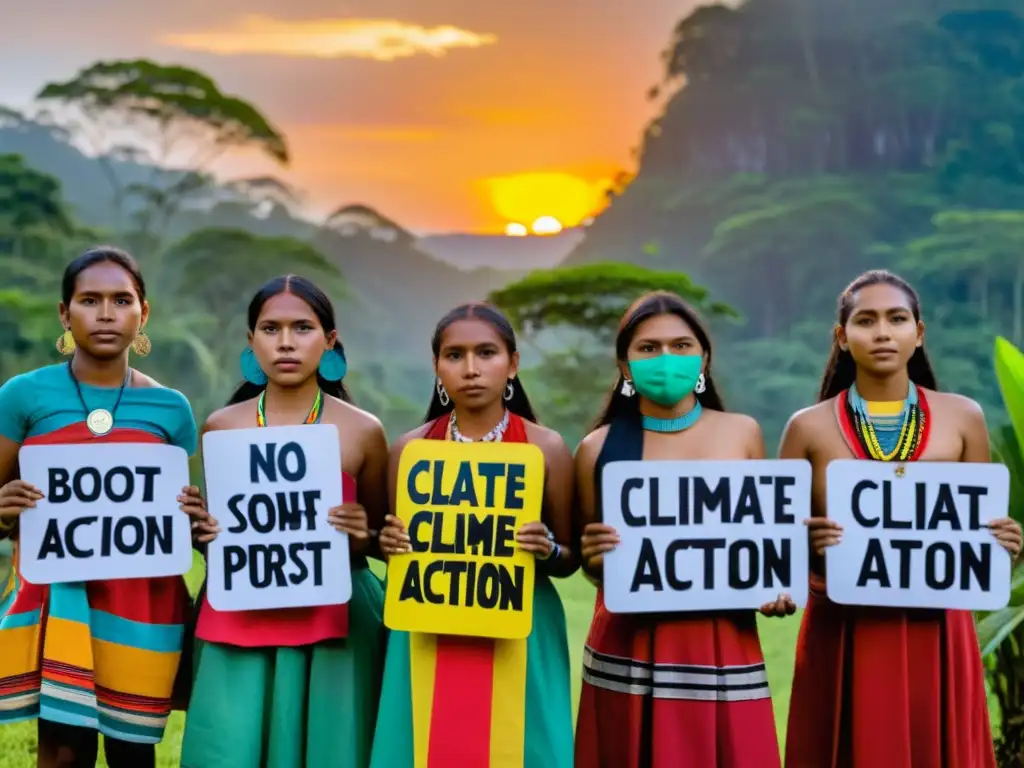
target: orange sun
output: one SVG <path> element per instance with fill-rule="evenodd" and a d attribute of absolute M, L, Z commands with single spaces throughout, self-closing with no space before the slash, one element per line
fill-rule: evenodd
<path fill-rule="evenodd" d="M 489 178 L 486 182 L 488 195 L 495 211 L 507 222 L 506 234 L 522 237 L 527 228 L 535 234 L 556 234 L 566 227 L 575 227 L 602 207 L 608 182 L 603 179 L 592 182 L 571 174 L 558 172 L 536 172 Z"/>

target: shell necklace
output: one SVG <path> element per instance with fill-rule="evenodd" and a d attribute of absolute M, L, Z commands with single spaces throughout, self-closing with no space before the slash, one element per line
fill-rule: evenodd
<path fill-rule="evenodd" d="M 500 441 L 509 424 L 509 412 L 506 410 L 500 422 L 486 434 L 480 438 L 477 442 L 496 442 Z M 449 431 L 452 440 L 459 442 L 467 443 L 476 442 L 471 438 L 466 437 L 459 431 L 457 423 L 455 411 L 453 409 L 449 421 Z"/>

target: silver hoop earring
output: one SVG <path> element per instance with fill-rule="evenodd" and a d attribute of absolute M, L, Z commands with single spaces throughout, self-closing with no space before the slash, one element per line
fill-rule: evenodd
<path fill-rule="evenodd" d="M 635 393 L 635 389 L 631 381 L 625 378 L 621 387 L 621 394 L 626 397 L 633 397 Z"/>
<path fill-rule="evenodd" d="M 440 403 L 443 407 L 448 405 L 450 401 L 450 398 L 440 379 L 438 378 L 436 386 L 436 390 Z"/>
<path fill-rule="evenodd" d="M 507 384 L 504 393 L 504 401 L 510 401 L 514 395 L 514 388 L 511 379 Z"/>
<path fill-rule="evenodd" d="M 694 389 L 695 393 L 700 394 L 705 392 L 706 386 L 706 380 L 705 376 L 702 372 L 698 378 Z"/>

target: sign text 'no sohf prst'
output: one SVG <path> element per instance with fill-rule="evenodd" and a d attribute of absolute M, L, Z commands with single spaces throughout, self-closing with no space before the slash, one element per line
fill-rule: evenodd
<path fill-rule="evenodd" d="M 334 530 L 327 521 L 328 510 L 342 503 L 342 469 L 337 427 L 325 424 L 216 431 L 205 434 L 203 450 L 206 470 L 209 509 L 220 525 L 221 532 L 209 547 L 208 597 L 216 610 L 247 610 L 313 606 L 346 603 L 352 594 L 347 535 Z"/>

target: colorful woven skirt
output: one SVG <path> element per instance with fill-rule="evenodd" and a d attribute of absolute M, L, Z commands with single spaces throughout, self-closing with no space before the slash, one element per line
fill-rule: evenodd
<path fill-rule="evenodd" d="M 0 590 L 0 725 L 36 717 L 63 724 L 96 729 L 106 736 L 135 743 L 155 744 L 161 741 L 172 706 L 171 697 L 179 667 L 189 597 L 182 577 L 101 581 L 43 586 L 23 581 L 18 570 L 18 549 L 15 545 L 13 563 L 6 583 Z"/>
<path fill-rule="evenodd" d="M 353 592 L 349 607 L 350 624 L 348 637 L 299 647 L 247 648 L 197 641 L 195 678 L 182 746 L 181 768 L 366 768 L 369 764 L 380 692 L 386 636 L 383 624 L 383 592 L 380 580 L 368 569 L 357 569 L 352 572 Z"/>
<path fill-rule="evenodd" d="M 569 664 L 564 611 L 555 588 L 547 577 L 538 573 L 535 588 L 533 630 L 526 641 L 493 641 L 475 638 L 451 638 L 473 654 L 474 644 L 487 651 L 491 672 L 485 679 L 441 680 L 442 644 L 449 638 L 394 631 L 390 633 L 378 724 L 370 768 L 571 768 L 574 759 Z M 443 696 L 440 690 L 444 684 L 453 696 Z"/>

